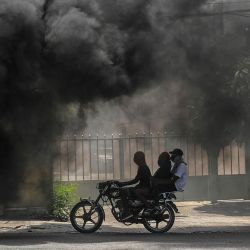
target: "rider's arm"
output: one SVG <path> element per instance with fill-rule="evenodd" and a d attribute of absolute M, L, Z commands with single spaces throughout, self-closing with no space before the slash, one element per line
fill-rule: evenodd
<path fill-rule="evenodd" d="M 133 179 L 129 181 L 124 182 L 120 182 L 119 184 L 122 188 L 122 186 L 126 186 L 136 184 L 139 180 L 138 181 L 135 177 L 135 179 Z"/>
<path fill-rule="evenodd" d="M 140 176 L 140 172 L 138 168 L 137 176 L 136 174 L 135 178 L 129 181 L 124 182 L 120 182 L 120 184 L 119 184 L 121 187 L 124 186 L 132 185 L 138 183 L 141 177 Z"/>

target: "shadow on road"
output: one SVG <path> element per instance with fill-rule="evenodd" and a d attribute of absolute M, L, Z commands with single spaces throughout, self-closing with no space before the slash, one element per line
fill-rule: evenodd
<path fill-rule="evenodd" d="M 202 240 L 207 241 L 209 236 L 216 242 L 221 241 L 223 237 L 227 237 L 238 242 L 242 238 L 249 238 L 250 234 L 250 227 L 245 226 L 238 227 L 238 230 L 234 232 L 228 232 L 226 227 L 215 228 L 219 231 L 213 231 L 213 228 L 209 228 L 210 231 L 203 232 L 193 226 L 193 229 L 198 231 L 195 233 L 177 232 L 173 231 L 163 234 L 152 234 L 141 228 L 123 228 L 107 225 L 103 225 L 102 230 L 91 234 L 81 234 L 68 227 L 64 228 L 67 230 L 57 233 L 53 232 L 48 234 L 45 229 L 43 232 L 34 230 L 28 234 L 27 230 L 20 230 L 15 233 L 0 233 L 0 245 L 11 246 L 16 246 L 41 245 L 50 243 L 67 244 L 97 244 L 101 243 L 105 244 L 119 242 L 131 244 L 131 242 L 136 243 L 153 243 L 158 244 L 163 243 L 184 244 L 191 245 L 196 242 L 201 242 Z M 39 228 L 43 228 L 43 223 L 37 227 Z"/>
<path fill-rule="evenodd" d="M 216 214 L 228 216 L 250 216 L 250 201 L 219 201 L 216 203 L 206 204 L 202 206 L 194 208 L 194 210 L 201 212 L 201 213 Z"/>

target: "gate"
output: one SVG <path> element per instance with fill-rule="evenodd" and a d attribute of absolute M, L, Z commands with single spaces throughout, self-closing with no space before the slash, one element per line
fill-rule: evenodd
<path fill-rule="evenodd" d="M 137 168 L 133 161 L 133 154 L 139 150 L 145 152 L 147 162 L 152 174 L 158 169 L 157 160 L 160 153 L 164 151 L 169 151 L 176 147 L 181 148 L 184 152 L 184 157 L 189 167 L 189 179 L 187 189 L 178 197 L 187 200 L 209 200 L 210 186 L 208 172 L 208 159 L 207 152 L 199 145 L 193 143 L 191 138 L 185 136 L 172 134 L 160 133 L 152 134 L 136 134 L 132 136 L 124 136 L 120 134 L 115 134 L 110 136 L 86 135 L 62 138 L 58 143 L 58 149 L 59 153 L 54 165 L 54 180 L 66 182 L 78 182 L 82 193 L 93 193 L 95 189 L 95 185 L 98 181 L 114 179 L 121 180 L 125 180 L 133 178 L 136 174 Z M 237 198 L 244 198 L 247 192 L 247 181 L 245 165 L 245 149 L 244 144 L 233 143 L 223 148 L 220 153 L 218 159 L 218 175 L 217 179 L 218 185 L 218 199 Z"/>

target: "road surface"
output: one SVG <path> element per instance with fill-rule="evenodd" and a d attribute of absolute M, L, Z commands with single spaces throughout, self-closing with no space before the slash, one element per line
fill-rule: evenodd
<path fill-rule="evenodd" d="M 201 233 L 171 233 L 161 234 L 139 233 L 130 233 L 125 231 L 120 233 L 114 232 L 103 232 L 91 234 L 81 234 L 73 232 L 69 233 L 54 233 L 50 234 L 44 233 L 19 233 L 21 234 L 6 233 L 0 235 L 0 249 L 70 249 L 107 250 L 123 250 L 127 249 L 131 250 L 134 249 L 139 250 L 150 249 L 154 250 L 163 249 L 250 249 L 250 232 L 228 233 L 219 233 L 221 232 L 211 233 L 207 232 Z"/>

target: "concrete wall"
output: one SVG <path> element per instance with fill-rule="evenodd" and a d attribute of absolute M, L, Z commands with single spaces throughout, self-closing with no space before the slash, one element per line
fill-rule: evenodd
<path fill-rule="evenodd" d="M 249 199 L 249 180 L 248 175 L 232 175 L 230 176 L 217 176 L 217 190 L 216 197 L 218 200 L 229 199 Z M 185 191 L 177 193 L 176 194 L 178 200 L 192 200 L 194 201 L 209 200 L 209 181 L 208 176 L 201 176 L 197 177 L 190 176 L 189 179 L 188 184 Z M 43 202 L 43 204 L 37 207 L 37 203 L 30 203 L 27 205 L 20 208 L 19 204 L 13 204 L 13 206 L 5 207 L 7 208 L 0 207 L 0 215 L 3 214 L 17 216 L 31 214 L 41 214 L 46 213 L 46 207 L 48 200 Z M 75 183 L 78 185 L 78 191 L 77 191 L 79 198 L 88 198 L 95 199 L 98 195 L 98 190 L 95 186 L 101 181 L 93 180 L 86 180 L 84 181 L 74 181 L 70 183 Z M 60 182 L 62 183 L 69 183 L 67 180 L 66 182 Z"/>
<path fill-rule="evenodd" d="M 233 175 L 229 176 L 217 176 L 217 191 L 216 196 L 218 200 L 229 199 L 243 199 L 248 198 L 249 194 L 247 188 L 248 181 L 247 175 Z M 208 176 L 204 176 L 194 177 L 189 177 L 189 181 L 185 191 L 183 192 L 177 193 L 177 198 L 180 200 L 209 200 L 209 181 Z M 98 189 L 96 189 L 96 185 L 101 181 L 92 180 L 92 181 L 85 180 L 87 181 L 83 181 L 71 182 L 78 184 L 78 193 L 79 197 L 86 198 L 90 197 L 94 200 L 98 195 Z"/>

